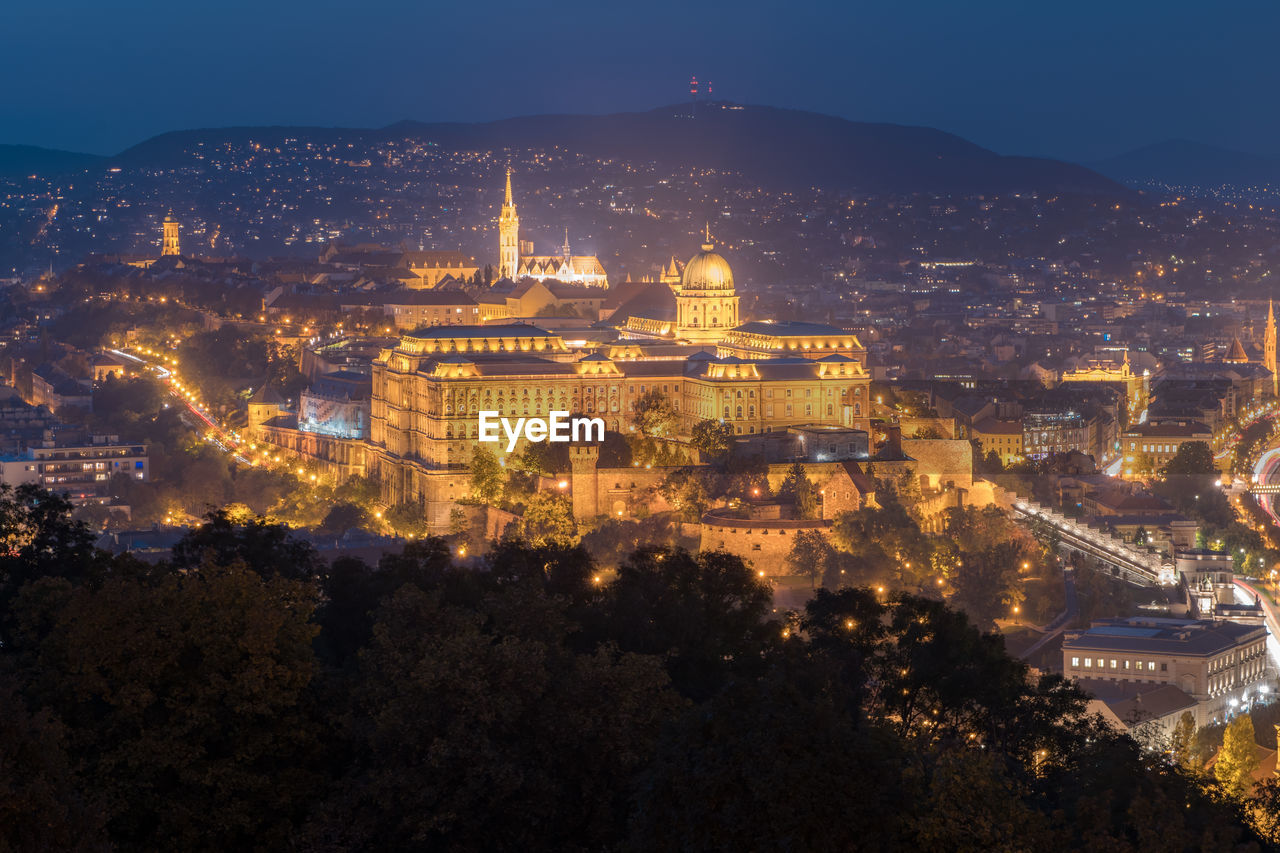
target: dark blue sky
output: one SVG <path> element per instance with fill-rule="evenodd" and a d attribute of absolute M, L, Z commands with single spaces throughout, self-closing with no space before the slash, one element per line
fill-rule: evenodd
<path fill-rule="evenodd" d="M 1272 2 L 987 2 L 880 0 L 876 2 L 649 2 L 369 0 L 222 0 L 215 2 L 128 0 L 4 0 L 0 10 L 0 141 L 111 153 L 164 130 L 237 124 L 383 125 L 399 119 L 474 120 L 542 112 L 606 112 L 648 108 L 686 98 L 688 77 L 711 78 L 718 98 L 823 111 L 853 119 L 936 126 L 1001 152 L 1092 159 L 1174 136 L 1280 155 L 1280 120 L 1274 40 L 1280 29 L 1280 6 Z"/>

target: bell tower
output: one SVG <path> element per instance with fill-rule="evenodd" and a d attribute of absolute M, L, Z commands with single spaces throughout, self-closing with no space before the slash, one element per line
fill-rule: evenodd
<path fill-rule="evenodd" d="M 1277 328 L 1273 301 L 1269 300 L 1269 308 L 1264 341 L 1264 366 L 1272 373 L 1272 387 L 1273 397 L 1280 397 L 1280 378 L 1277 374 Z"/>
<path fill-rule="evenodd" d="M 500 212 L 499 223 L 500 252 L 499 259 L 499 278 L 515 279 L 519 266 L 519 239 L 518 235 L 519 221 L 513 199 L 511 180 L 511 170 L 508 166 L 506 173 L 505 200 Z"/>
<path fill-rule="evenodd" d="M 179 231 L 179 224 L 170 210 L 163 221 L 162 246 L 161 256 L 180 256 Z"/>

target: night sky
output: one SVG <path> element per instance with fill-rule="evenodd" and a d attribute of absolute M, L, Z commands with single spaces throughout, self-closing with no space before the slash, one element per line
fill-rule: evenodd
<path fill-rule="evenodd" d="M 1175 137 L 1280 155 L 1279 65 L 1274 58 L 1280 6 L 1272 2 L 975 2 L 723 2 L 506 2 L 231 0 L 208 2 L 129 0 L 6 0 L 0 14 L 0 140 L 109 154 L 165 130 L 239 124 L 383 125 L 400 119 L 479 120 L 543 112 L 605 112 L 646 109 L 686 98 L 690 74 L 713 81 L 717 98 L 810 109 L 855 119 L 936 126 L 998 151 L 1088 160 Z"/>

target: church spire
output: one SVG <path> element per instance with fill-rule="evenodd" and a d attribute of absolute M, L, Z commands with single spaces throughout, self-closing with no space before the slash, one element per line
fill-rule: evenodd
<path fill-rule="evenodd" d="M 714 246 L 710 237 L 709 222 L 704 222 L 704 242 L 701 249 L 708 252 L 713 250 Z"/>
<path fill-rule="evenodd" d="M 1277 328 L 1273 300 L 1269 300 L 1269 307 L 1264 339 L 1264 357 L 1263 361 L 1264 367 L 1272 373 L 1272 391 L 1273 397 L 1280 397 L 1280 366 L 1277 362 Z"/>
<path fill-rule="evenodd" d="M 567 225 L 564 230 L 564 242 L 562 250 L 563 256 L 566 261 L 570 260 L 571 254 L 569 239 L 569 235 Z"/>
<path fill-rule="evenodd" d="M 506 170 L 505 197 L 500 213 L 498 225 L 499 231 L 499 278 L 513 279 L 517 276 L 520 264 L 519 249 L 519 221 L 513 199 L 511 177 L 512 171 L 509 165 Z"/>

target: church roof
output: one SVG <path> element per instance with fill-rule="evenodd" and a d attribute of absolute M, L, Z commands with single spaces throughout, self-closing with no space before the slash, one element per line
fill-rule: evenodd
<path fill-rule="evenodd" d="M 554 275 L 560 271 L 564 265 L 565 261 L 564 256 L 551 255 L 547 256 L 521 256 L 517 274 Z M 605 271 L 597 256 L 586 256 L 570 255 L 569 260 L 569 274 L 579 276 L 606 276 Z"/>
<path fill-rule="evenodd" d="M 1228 356 L 1223 360 L 1230 362 L 1248 362 L 1249 359 L 1239 338 L 1235 336 Z"/>
<path fill-rule="evenodd" d="M 254 404 L 281 405 L 285 402 L 283 398 L 269 383 L 264 383 L 250 398 L 249 403 Z"/>

